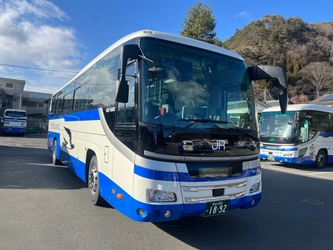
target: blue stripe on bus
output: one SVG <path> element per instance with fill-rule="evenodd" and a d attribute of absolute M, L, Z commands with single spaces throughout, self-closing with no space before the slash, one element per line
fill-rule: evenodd
<path fill-rule="evenodd" d="M 141 167 L 137 165 L 135 165 L 134 168 L 134 174 L 135 174 L 142 177 L 155 180 L 172 181 L 179 181 L 179 173 L 175 172 L 169 172 L 154 170 L 149 169 Z"/>
<path fill-rule="evenodd" d="M 298 149 L 297 147 L 293 148 L 282 148 L 274 149 L 270 149 L 266 147 L 260 146 L 260 149 L 263 149 L 269 151 L 269 150 L 274 151 L 297 151 Z"/>
<path fill-rule="evenodd" d="M 85 182 L 87 182 L 86 177 L 85 170 L 86 164 L 78 159 L 72 156 L 70 156 L 71 159 L 70 168 L 79 178 Z M 67 163 L 66 165 L 68 165 Z"/>
<path fill-rule="evenodd" d="M 274 156 L 274 160 L 278 162 L 285 163 L 303 164 L 306 165 L 315 164 L 315 160 L 312 160 L 310 156 L 306 156 L 299 158 L 294 157 L 292 158 L 277 157 L 279 156 L 275 157 Z M 329 164 L 333 163 L 333 157 L 332 155 L 328 155 L 327 162 L 327 164 Z M 267 160 L 267 156 L 265 155 L 261 155 L 260 158 L 264 160 Z"/>
<path fill-rule="evenodd" d="M 26 133 L 25 128 L 26 127 L 17 126 L 19 127 L 14 127 L 8 126 L 10 127 L 3 127 L 3 133 Z"/>
<path fill-rule="evenodd" d="M 203 178 L 191 179 L 189 173 L 168 172 L 156 170 L 149 169 L 136 165 L 134 167 L 134 174 L 135 174 L 142 177 L 155 180 L 170 181 L 192 182 L 207 182 L 207 178 Z M 259 167 L 250 169 L 248 170 L 243 170 L 241 176 L 228 177 L 224 178 L 218 178 L 210 179 L 210 181 L 219 181 L 227 179 L 230 180 L 253 176 L 260 173 L 260 165 Z"/>
<path fill-rule="evenodd" d="M 333 137 L 333 132 L 320 132 L 319 136 L 324 136 L 325 135 L 326 136 Z"/>
<path fill-rule="evenodd" d="M 98 109 L 93 109 L 89 110 L 81 111 L 70 113 L 72 114 L 65 114 L 61 116 L 50 116 L 50 120 L 55 120 L 63 118 L 65 121 L 66 122 L 74 122 L 96 120 L 100 120 Z"/>
<path fill-rule="evenodd" d="M 181 217 L 190 216 L 202 216 L 206 209 L 206 203 L 190 204 L 182 204 L 164 203 L 163 205 L 143 203 L 135 199 L 115 183 L 102 173 L 99 173 L 100 187 L 100 195 L 112 206 L 128 217 L 136 221 L 147 222 L 157 222 L 177 220 Z M 257 205 L 261 198 L 261 193 L 231 200 L 230 199 L 229 210 L 240 208 L 244 209 L 253 207 Z M 171 210 L 171 215 L 168 219 L 164 215 L 167 210 Z M 144 211 L 143 215 L 137 214 L 138 209 L 143 209 Z M 116 194 L 122 194 L 124 198 L 120 199 L 116 198 Z M 177 197 L 178 201 L 183 197 Z M 116 191 L 112 193 L 112 189 Z M 251 203 L 255 200 L 254 204 Z"/>
<path fill-rule="evenodd" d="M 284 163 L 302 164 L 306 165 L 315 164 L 315 160 L 311 160 L 311 158 L 310 156 L 306 156 L 299 158 L 295 157 L 289 158 L 277 156 L 274 156 L 274 161 Z M 260 158 L 263 160 L 267 160 L 267 155 L 263 154 L 260 154 Z M 329 161 L 328 162 L 329 164 Z"/>

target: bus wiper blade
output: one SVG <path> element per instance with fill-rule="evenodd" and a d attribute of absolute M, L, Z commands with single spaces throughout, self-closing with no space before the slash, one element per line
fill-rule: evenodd
<path fill-rule="evenodd" d="M 272 134 L 268 132 L 264 132 L 266 133 L 261 133 L 260 136 L 272 136 Z"/>
<path fill-rule="evenodd" d="M 196 123 L 200 122 L 207 123 L 211 122 L 214 123 L 218 123 L 227 124 L 231 122 L 227 121 L 215 120 L 210 119 L 206 119 L 202 118 L 203 119 L 197 119 L 193 118 L 191 119 L 178 119 L 178 121 L 191 121 Z"/>
<path fill-rule="evenodd" d="M 180 130 L 177 130 L 173 133 L 168 136 L 170 138 L 171 138 L 183 131 L 197 123 L 199 121 L 193 120 L 192 123 L 191 123 L 188 125 L 179 129 Z M 177 119 L 181 121 L 183 120 L 185 121 L 189 121 L 191 120 L 181 119 Z"/>
<path fill-rule="evenodd" d="M 177 119 L 177 121 L 187 121 L 191 122 L 190 124 L 176 131 L 168 136 L 170 138 L 171 138 L 183 131 L 192 126 L 200 122 L 207 123 L 211 122 L 212 123 L 223 123 L 225 124 L 230 122 L 226 121 L 219 121 L 208 119 Z"/>

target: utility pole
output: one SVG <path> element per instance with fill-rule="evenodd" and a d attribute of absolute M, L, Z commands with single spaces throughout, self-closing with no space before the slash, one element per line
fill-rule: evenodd
<path fill-rule="evenodd" d="M 20 93 L 19 105 L 19 109 L 21 109 L 21 105 L 22 97 L 22 93 Z"/>
<path fill-rule="evenodd" d="M 332 65 L 333 63 L 333 44 L 332 42 L 330 54 L 329 64 Z"/>

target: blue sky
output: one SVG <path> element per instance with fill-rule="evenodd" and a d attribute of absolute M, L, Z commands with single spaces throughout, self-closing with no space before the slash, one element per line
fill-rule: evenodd
<path fill-rule="evenodd" d="M 30 91 L 53 93 L 68 81 L 82 68 L 113 43 L 122 37 L 132 32 L 143 29 L 151 29 L 180 35 L 181 27 L 188 10 L 194 6 L 197 0 L 168 0 L 164 1 L 154 0 L 0 0 L 0 77 L 26 80 L 25 90 Z M 307 23 L 324 22 L 333 21 L 332 10 L 333 2 L 326 0 L 309 1 L 291 0 L 268 1 L 260 0 L 253 1 L 245 0 L 232 1 L 218 0 L 201 0 L 202 4 L 207 4 L 212 7 L 212 11 L 217 23 L 215 30 L 220 40 L 225 40 L 234 35 L 236 29 L 241 29 L 252 22 L 259 20 L 266 15 L 282 15 L 285 19 L 291 17 L 299 17 Z"/>

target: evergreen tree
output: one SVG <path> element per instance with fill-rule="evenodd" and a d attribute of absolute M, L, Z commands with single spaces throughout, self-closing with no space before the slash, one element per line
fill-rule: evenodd
<path fill-rule="evenodd" d="M 187 11 L 187 15 L 184 19 L 184 21 L 181 25 L 181 31 L 180 35 L 209 43 L 219 45 L 223 45 L 216 37 L 216 33 L 214 30 L 216 26 L 216 22 L 215 18 L 212 13 L 212 7 L 207 4 L 202 4 L 201 0 L 198 0 L 196 4 L 191 8 Z"/>

